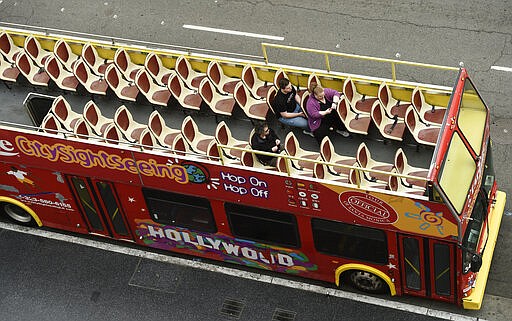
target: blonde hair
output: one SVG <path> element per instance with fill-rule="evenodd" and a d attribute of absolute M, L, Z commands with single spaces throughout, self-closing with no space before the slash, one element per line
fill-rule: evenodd
<path fill-rule="evenodd" d="M 310 83 L 309 92 L 315 94 L 313 95 L 317 95 L 323 92 L 324 90 L 324 88 L 319 84 L 315 82 Z"/>

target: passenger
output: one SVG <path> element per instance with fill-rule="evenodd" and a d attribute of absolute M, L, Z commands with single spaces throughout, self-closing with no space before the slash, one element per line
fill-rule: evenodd
<path fill-rule="evenodd" d="M 251 147 L 256 150 L 273 153 L 278 153 L 282 150 L 279 139 L 275 132 L 270 128 L 266 122 L 259 125 L 255 127 L 255 133 L 251 139 Z M 269 166 L 276 166 L 277 162 L 277 158 L 272 156 L 255 154 L 259 161 L 263 164 Z"/>
<path fill-rule="evenodd" d="M 313 136 L 309 130 L 308 123 L 306 116 L 301 109 L 299 96 L 297 94 L 296 90 L 287 78 L 283 78 L 279 80 L 279 88 L 273 101 L 272 106 L 278 117 L 280 122 L 286 125 L 303 129 L 303 133 L 308 135 Z"/>
<path fill-rule="evenodd" d="M 328 135 L 331 130 L 334 130 L 345 138 L 350 136 L 336 111 L 336 105 L 340 99 L 341 94 L 336 90 L 328 88 L 324 88 L 320 85 L 316 83 L 312 83 L 309 88 L 310 96 L 307 102 L 306 111 L 307 109 L 309 127 L 313 133 L 316 140 L 320 144 L 323 138 Z"/>

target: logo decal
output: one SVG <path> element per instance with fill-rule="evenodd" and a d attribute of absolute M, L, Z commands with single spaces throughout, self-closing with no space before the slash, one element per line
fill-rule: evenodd
<path fill-rule="evenodd" d="M 374 196 L 369 194 L 349 191 L 341 194 L 340 193 L 339 200 L 342 206 L 350 213 L 366 221 L 377 224 L 393 224 L 398 220 L 398 216 L 395 210 L 385 202 Z"/>

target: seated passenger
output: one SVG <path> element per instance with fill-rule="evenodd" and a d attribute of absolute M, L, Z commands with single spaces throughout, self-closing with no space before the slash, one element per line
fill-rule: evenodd
<path fill-rule="evenodd" d="M 281 150 L 280 141 L 278 137 L 273 130 L 269 127 L 267 123 L 262 123 L 255 128 L 255 133 L 251 139 L 251 145 L 252 149 L 272 153 L 279 153 Z M 277 162 L 277 158 L 272 156 L 255 154 L 259 161 L 263 164 L 269 166 L 276 166 Z"/>
<path fill-rule="evenodd" d="M 320 144 L 323 138 L 328 135 L 331 130 L 334 130 L 345 138 L 350 136 L 336 111 L 336 105 L 340 99 L 341 94 L 334 89 L 326 88 L 325 89 L 313 81 L 309 89 L 310 94 L 306 108 L 308 115 L 308 119 L 309 127 L 318 143 Z"/>
<path fill-rule="evenodd" d="M 286 125 L 303 129 L 305 134 L 312 136 L 309 131 L 308 122 L 300 106 L 300 99 L 295 88 L 292 85 L 288 79 L 284 78 L 279 80 L 279 88 L 274 99 L 273 98 L 272 106 L 278 117 L 280 122 Z"/>

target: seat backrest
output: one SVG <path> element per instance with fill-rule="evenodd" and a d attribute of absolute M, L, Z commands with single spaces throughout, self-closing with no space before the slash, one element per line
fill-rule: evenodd
<path fill-rule="evenodd" d="M 224 121 L 221 121 L 217 126 L 215 134 L 215 136 L 218 142 L 223 145 L 228 145 L 230 140 L 231 133 L 229 129 Z"/>
<path fill-rule="evenodd" d="M 43 119 L 43 120 L 40 127 L 44 132 L 51 133 L 56 133 L 56 131 L 58 131 L 62 130 L 60 123 L 57 119 L 52 113 L 48 113 Z"/>
<path fill-rule="evenodd" d="M 1 32 L 0 37 L 0 50 L 1 50 L 3 54 L 7 56 L 11 50 L 13 46 L 13 42 L 11 36 L 8 34 L 4 32 Z"/>
<path fill-rule="evenodd" d="M 21 52 L 17 55 L 16 60 L 16 65 L 21 72 L 26 76 L 30 75 L 31 70 L 33 66 L 32 62 L 29 58 L 25 52 Z"/>
<path fill-rule="evenodd" d="M 145 67 L 150 74 L 154 77 L 156 77 L 159 73 L 162 68 L 162 63 L 160 59 L 155 53 L 151 52 L 146 56 L 145 63 Z"/>
<path fill-rule="evenodd" d="M 186 143 L 182 134 L 179 134 L 175 136 L 172 143 L 172 148 L 176 154 L 181 155 L 185 155 L 185 153 L 189 152 L 189 149 L 187 143 Z"/>
<path fill-rule="evenodd" d="M 110 87 L 114 89 L 118 87 L 120 81 L 119 77 L 120 77 L 118 70 L 116 69 L 115 65 L 111 64 L 106 68 L 105 73 L 105 78 Z"/>
<path fill-rule="evenodd" d="M 82 51 L 82 57 L 88 64 L 91 67 L 95 65 L 97 61 L 99 56 L 94 46 L 88 43 L 83 46 Z"/>
<path fill-rule="evenodd" d="M 207 70 L 207 74 L 211 81 L 212 80 L 214 84 L 218 85 L 219 84 L 224 73 L 220 66 L 218 62 L 214 60 L 212 60 L 209 64 Z"/>
<path fill-rule="evenodd" d="M 176 61 L 176 65 L 175 70 L 184 78 L 182 79 L 187 79 L 189 75 L 189 71 L 191 68 L 190 64 L 186 58 L 187 57 L 181 56 L 179 57 L 178 57 Z"/>
<path fill-rule="evenodd" d="M 325 175 L 325 169 L 323 164 L 319 163 L 315 163 L 314 166 L 314 170 L 313 172 L 315 177 L 319 179 L 324 179 Z"/>
<path fill-rule="evenodd" d="M 110 123 L 105 129 L 103 136 L 106 139 L 107 143 L 116 144 L 118 144 L 120 140 L 122 137 L 122 135 L 115 123 Z"/>
<path fill-rule="evenodd" d="M 84 139 L 88 139 L 88 137 L 92 135 L 91 131 L 89 127 L 82 117 L 79 119 L 78 119 L 74 126 L 73 131 L 75 134 L 80 135 L 77 137 Z"/>
<path fill-rule="evenodd" d="M 395 168 L 397 169 L 398 173 L 403 174 L 405 167 L 407 163 L 407 159 L 405 154 L 402 149 L 403 148 L 398 148 L 395 154 L 394 161 Z"/>
<path fill-rule="evenodd" d="M 378 92 L 378 97 L 384 107 L 388 105 L 390 97 L 390 90 L 386 82 L 382 82 L 379 87 Z"/>
<path fill-rule="evenodd" d="M 114 121 L 121 129 L 126 131 L 129 127 L 132 120 L 133 119 L 131 114 L 128 110 L 124 105 L 122 105 L 115 111 Z"/>
<path fill-rule="evenodd" d="M 118 48 L 116 51 L 114 58 L 114 61 L 117 67 L 123 72 L 127 70 L 129 65 L 128 58 L 129 60 L 128 55 L 124 49 L 122 48 Z"/>
<path fill-rule="evenodd" d="M 345 121 L 347 118 L 349 111 L 349 104 L 346 97 L 342 97 L 337 106 L 337 110 L 338 114 L 343 121 Z"/>
<path fill-rule="evenodd" d="M 294 134 L 290 131 L 287 135 L 285 139 L 285 143 L 284 147 L 289 156 L 295 156 L 297 152 L 298 141 L 297 140 Z"/>
<path fill-rule="evenodd" d="M 186 139 L 190 142 L 193 142 L 197 132 L 197 126 L 194 121 L 190 116 L 188 116 L 183 120 L 182 127 L 182 133 L 185 139 Z"/>
<path fill-rule="evenodd" d="M 249 64 L 246 64 L 242 71 L 242 79 L 245 84 L 250 88 L 254 87 L 255 83 L 256 72 L 255 71 L 253 67 Z"/>
<path fill-rule="evenodd" d="M 71 49 L 65 40 L 61 39 L 57 41 L 55 45 L 54 50 L 55 55 L 61 59 L 63 63 L 67 63 L 71 57 L 71 53 L 72 53 Z"/>
<path fill-rule="evenodd" d="M 210 103 L 213 101 L 214 94 L 211 81 L 207 78 L 205 78 L 201 80 L 199 87 L 199 92 L 201 96 L 205 102 Z"/>
<path fill-rule="evenodd" d="M 424 103 L 424 98 L 423 94 L 419 88 L 420 87 L 415 87 L 412 93 L 412 97 L 411 100 L 412 104 L 418 113 L 420 112 Z"/>
<path fill-rule="evenodd" d="M 56 117 L 62 121 L 66 121 L 69 116 L 69 111 L 71 107 L 70 107 L 69 103 L 65 100 L 63 96 L 59 96 L 53 101 L 51 109 L 53 113 L 54 113 Z"/>
<path fill-rule="evenodd" d="M 84 84 L 88 82 L 90 76 L 89 71 L 90 70 L 86 67 L 84 62 L 80 60 L 76 62 L 74 66 L 74 73 L 77 78 Z"/>
<path fill-rule="evenodd" d="M 54 80 L 59 78 L 59 77 L 61 73 L 61 67 L 55 56 L 54 57 L 53 55 L 48 57 L 45 63 L 45 68 L 47 72 Z"/>
<path fill-rule="evenodd" d="M 241 156 L 241 161 L 242 165 L 249 167 L 253 167 L 254 165 L 254 160 L 253 153 L 248 151 L 242 151 Z"/>
<path fill-rule="evenodd" d="M 176 98 L 180 97 L 181 95 L 183 84 L 181 80 L 176 74 L 172 74 L 169 78 L 168 83 L 168 88 L 171 92 Z"/>
<path fill-rule="evenodd" d="M 154 110 L 150 115 L 148 121 L 149 128 L 156 136 L 160 136 L 162 134 L 164 126 L 165 126 L 165 121 L 157 110 Z"/>
<path fill-rule="evenodd" d="M 323 158 L 325 162 L 330 162 L 333 154 L 333 151 L 334 147 L 328 136 L 325 136 L 322 140 L 320 146 L 320 151 Z"/>
<path fill-rule="evenodd" d="M 312 73 L 308 78 L 307 89 L 311 88 L 312 83 L 318 83 L 316 84 L 321 85 L 320 79 L 318 77 L 315 73 Z"/>
<path fill-rule="evenodd" d="M 354 96 L 355 89 L 355 85 L 350 77 L 349 77 L 344 81 L 343 88 L 343 92 L 345 96 L 349 101 L 351 103 Z"/>
<path fill-rule="evenodd" d="M 380 127 L 382 123 L 383 119 L 382 108 L 380 102 L 376 101 L 372 108 L 371 113 L 372 118 L 375 122 L 377 125 L 377 127 Z"/>
<path fill-rule="evenodd" d="M 139 141 L 140 144 L 143 145 L 143 148 L 148 150 L 152 150 L 154 146 L 157 146 L 156 139 L 148 128 L 144 128 L 146 129 L 143 129 L 140 136 Z"/>
<path fill-rule="evenodd" d="M 33 60 L 37 59 L 42 50 L 39 41 L 31 35 L 30 35 L 25 38 L 24 47 L 24 49 L 27 53 Z"/>
<path fill-rule="evenodd" d="M 274 75 L 274 85 L 278 90 L 279 88 L 279 83 L 280 79 L 287 78 L 288 78 L 285 71 L 281 69 L 280 69 L 276 71 Z"/>
<path fill-rule="evenodd" d="M 411 132 L 411 133 L 415 133 L 417 118 L 416 112 L 412 109 L 415 107 L 409 107 L 406 112 L 405 119 L 407 126 Z"/>
<path fill-rule="evenodd" d="M 367 167 L 369 159 L 371 159 L 371 155 L 369 150 L 364 142 L 363 142 L 359 145 L 357 153 L 357 161 L 362 168 L 363 166 L 363 168 Z"/>
<path fill-rule="evenodd" d="M 266 100 L 267 104 L 271 111 L 275 114 L 274 107 L 273 109 L 272 103 L 277 93 L 277 89 L 276 88 L 272 86 L 272 88 L 271 86 L 267 92 L 266 96 Z"/>
<path fill-rule="evenodd" d="M 144 69 L 139 69 L 136 74 L 135 78 L 135 82 L 140 91 L 146 94 L 151 91 L 151 81 L 149 78 L 148 72 Z"/>
<path fill-rule="evenodd" d="M 84 108 L 83 115 L 86 120 L 91 124 L 94 126 L 98 125 L 98 122 L 100 117 L 99 113 L 101 113 L 101 112 L 95 103 L 91 100 L 92 101 L 87 102 Z"/>
<path fill-rule="evenodd" d="M 239 82 L 236 86 L 234 92 L 234 96 L 237 103 L 242 107 L 246 106 L 248 98 L 247 96 L 247 92 L 242 82 Z"/>

